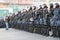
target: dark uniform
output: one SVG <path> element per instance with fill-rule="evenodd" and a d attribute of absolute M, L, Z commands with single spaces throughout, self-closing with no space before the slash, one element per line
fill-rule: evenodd
<path fill-rule="evenodd" d="M 38 28 L 37 32 L 40 33 L 41 33 L 41 28 L 43 24 L 43 9 L 41 5 L 40 6 L 40 7 L 37 11 L 36 20 L 37 18 L 38 24 L 37 26 Z"/>
<path fill-rule="evenodd" d="M 47 5 L 44 5 L 43 12 L 43 24 L 41 30 L 41 34 L 48 35 L 48 25 L 47 27 L 48 23 L 47 16 L 49 13 L 48 14 L 48 9 Z"/>
<path fill-rule="evenodd" d="M 54 36 L 58 36 L 58 29 L 60 25 L 59 21 L 60 23 L 60 11 L 59 4 L 56 4 L 56 6 L 54 10 L 54 14 L 53 19 L 54 20 L 53 24 L 54 22 L 53 27 L 54 25 L 53 30 L 53 34 Z"/>
<path fill-rule="evenodd" d="M 49 25 L 48 31 L 49 29 L 49 34 L 51 37 L 52 33 L 51 35 L 52 31 L 53 21 L 53 16 L 54 16 L 53 12 L 54 12 L 53 4 L 51 2 L 50 7 L 49 13 L 49 17 L 48 20 L 49 18 L 48 22 L 49 20 L 48 25 L 49 23 L 48 27 Z M 51 32 L 51 33 L 50 34 L 50 32 Z"/>

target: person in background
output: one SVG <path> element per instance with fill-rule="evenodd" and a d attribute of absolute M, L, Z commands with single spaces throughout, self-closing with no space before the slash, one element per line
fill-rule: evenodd
<path fill-rule="evenodd" d="M 4 17 L 4 21 L 6 26 L 6 30 L 8 30 L 9 27 L 8 22 L 8 16 L 5 15 Z"/>

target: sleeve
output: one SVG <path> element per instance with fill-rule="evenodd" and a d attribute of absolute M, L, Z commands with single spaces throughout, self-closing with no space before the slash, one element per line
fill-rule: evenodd
<path fill-rule="evenodd" d="M 60 13 L 60 8 L 59 10 L 59 15 Z"/>
<path fill-rule="evenodd" d="M 4 21 L 7 21 L 5 19 L 6 17 L 4 15 Z"/>

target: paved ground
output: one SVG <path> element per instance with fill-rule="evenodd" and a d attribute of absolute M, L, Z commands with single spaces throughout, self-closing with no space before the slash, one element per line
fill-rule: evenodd
<path fill-rule="evenodd" d="M 40 35 L 40 34 L 31 33 L 19 30 L 10 28 L 9 30 L 5 30 L 5 28 L 1 28 L 0 31 L 0 40 L 60 40 L 60 38 L 56 38 L 50 37 L 48 35 L 48 37 Z"/>

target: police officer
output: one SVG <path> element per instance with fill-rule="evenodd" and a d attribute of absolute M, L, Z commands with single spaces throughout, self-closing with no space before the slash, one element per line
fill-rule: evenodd
<path fill-rule="evenodd" d="M 48 13 L 48 8 L 46 4 L 44 4 L 43 13 L 43 18 L 44 22 L 43 20 L 43 25 L 47 25 L 46 22 L 47 15 Z"/>
<path fill-rule="evenodd" d="M 28 25 L 27 23 L 28 27 L 28 31 L 30 32 L 33 32 L 33 11 L 32 7 L 30 7 L 28 12 L 26 13 L 28 13 L 27 15 L 27 19 Z"/>
<path fill-rule="evenodd" d="M 38 14 L 36 8 L 36 6 L 34 6 L 33 13 L 33 17 L 34 21 L 33 22 L 34 32 L 36 32 L 37 34 L 38 24 Z"/>
<path fill-rule="evenodd" d="M 37 28 L 38 26 L 38 31 L 36 32 L 41 33 L 41 28 L 42 26 L 40 25 L 43 25 L 43 10 L 42 5 L 40 5 L 38 10 L 37 11 L 37 17 L 36 15 L 38 23 L 38 24 Z"/>
<path fill-rule="evenodd" d="M 39 7 L 37 14 L 38 13 L 37 17 L 39 15 L 41 17 L 38 17 L 40 21 L 39 21 L 42 26 L 42 20 L 43 22 L 42 18 L 43 20 L 43 10 L 42 5 L 40 5 L 40 9 Z"/>
<path fill-rule="evenodd" d="M 57 21 L 60 21 L 60 11 L 59 4 L 58 3 L 54 4 L 56 5 L 54 10 L 54 14 L 53 18 L 54 22 L 53 34 L 54 36 L 58 36 L 58 30 L 57 29 L 59 25 L 56 24 L 58 24 Z"/>
<path fill-rule="evenodd" d="M 34 6 L 32 11 L 33 23 L 32 21 L 33 25 L 33 32 L 36 32 L 36 23 L 35 25 L 36 20 L 35 22 L 37 11 L 36 10 L 36 6 Z"/>
<path fill-rule="evenodd" d="M 54 7 L 52 3 L 50 5 L 49 16 L 48 20 L 49 18 L 48 22 L 49 20 L 48 24 L 49 28 L 48 27 L 50 37 L 52 34 L 52 27 L 51 26 L 53 25 L 52 21 L 53 23 L 53 19 L 52 19 L 54 15 L 53 12 L 54 12 L 54 8 L 52 7 Z"/>
<path fill-rule="evenodd" d="M 50 17 L 53 17 L 54 16 L 53 11 L 54 13 L 54 6 L 51 2 L 50 7 L 50 11 L 49 9 L 50 13 Z"/>
<path fill-rule="evenodd" d="M 56 6 L 54 10 L 54 18 L 53 16 L 54 20 L 54 21 L 58 21 L 60 18 L 60 13 L 59 15 L 60 10 L 59 5 L 60 4 L 56 3 Z M 56 27 L 56 22 L 54 22 L 54 23 Z"/>
<path fill-rule="evenodd" d="M 45 35 L 48 35 L 48 29 L 47 31 L 48 27 L 48 19 L 47 15 L 50 14 L 48 12 L 48 8 L 46 4 L 42 4 L 44 5 L 43 10 L 43 24 L 41 33 Z"/>

